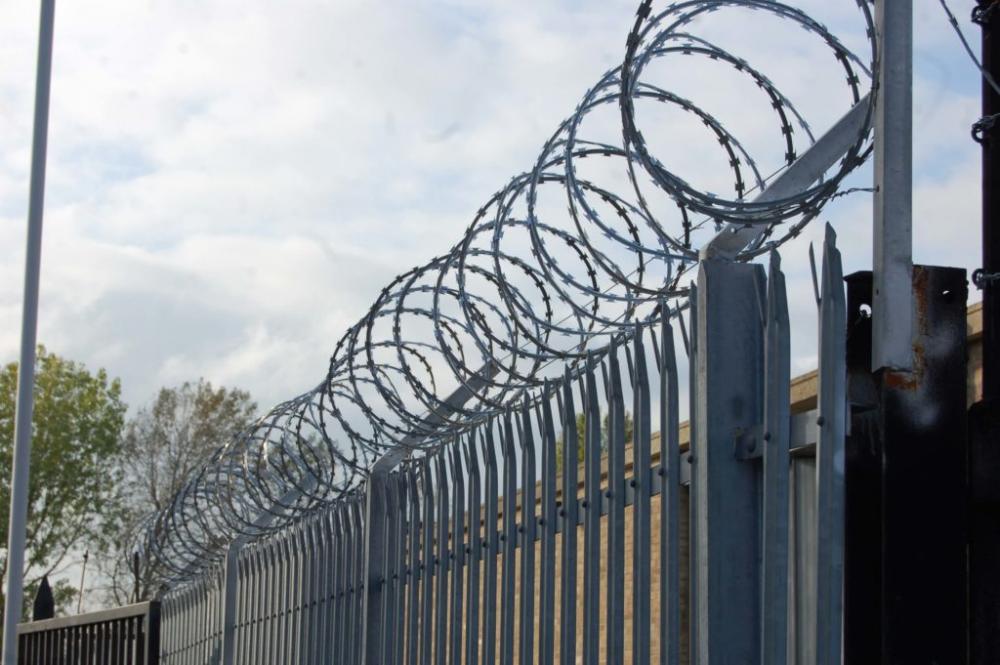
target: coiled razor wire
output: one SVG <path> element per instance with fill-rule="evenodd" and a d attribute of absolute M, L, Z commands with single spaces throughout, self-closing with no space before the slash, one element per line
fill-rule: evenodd
<path fill-rule="evenodd" d="M 588 354 L 602 354 L 614 336 L 625 337 L 679 308 L 686 290 L 680 281 L 698 261 L 695 240 L 728 224 L 758 226 L 763 232 L 735 258 L 746 262 L 794 237 L 840 190 L 841 183 L 870 153 L 871 116 L 834 173 L 796 195 L 756 203 L 750 195 L 765 188 L 768 180 L 740 140 L 701 104 L 655 84 L 654 67 L 682 67 L 689 58 L 713 60 L 749 78 L 774 111 L 785 168 L 815 139 L 806 119 L 760 68 L 695 32 L 708 18 L 748 10 L 793 24 L 823 42 L 843 71 L 851 106 L 873 89 L 877 57 L 871 12 L 867 0 L 855 0 L 872 49 L 866 63 L 822 25 L 797 8 L 772 0 L 684 0 L 654 12 L 651 0 L 640 4 L 622 65 L 606 72 L 544 145 L 532 169 L 513 178 L 478 211 L 460 242 L 445 254 L 396 278 L 383 289 L 370 310 L 336 344 L 325 379 L 315 388 L 281 404 L 221 446 L 175 495 L 168 508 L 148 518 L 135 546 L 171 585 L 220 560 L 231 541 L 258 537 L 358 491 L 372 462 L 392 449 L 422 455 L 480 425 L 514 403 L 538 394 L 546 378 L 578 371 Z M 655 153 L 637 114 L 652 104 L 690 115 L 713 135 L 731 169 L 733 194 L 730 198 L 702 191 L 668 168 Z M 601 135 L 592 119 L 610 110 L 620 117 L 620 139 Z M 445 402 L 457 386 L 470 396 L 459 405 Z M 613 186 L 603 172 L 627 173 Z"/>

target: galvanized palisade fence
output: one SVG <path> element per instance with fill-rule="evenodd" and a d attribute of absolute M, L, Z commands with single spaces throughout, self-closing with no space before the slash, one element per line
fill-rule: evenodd
<path fill-rule="evenodd" d="M 789 406 L 789 315 L 779 257 L 773 252 L 768 276 L 761 265 L 704 259 L 686 309 L 618 340 L 611 347 L 490 422 L 428 456 L 376 464 L 363 491 L 266 539 L 232 548 L 226 564 L 163 597 L 162 659 L 164 663 L 398 663 L 402 664 L 577 663 L 840 663 L 846 392 L 845 346 L 846 308 L 838 249 L 828 228 L 819 296 L 819 393 L 817 410 L 792 417 Z M 690 430 L 681 436 L 682 390 L 675 339 L 689 358 Z M 578 441 L 577 414 L 585 414 L 583 441 Z M 573 462 L 583 445 L 582 467 Z M 634 423 L 627 439 L 627 411 Z"/>

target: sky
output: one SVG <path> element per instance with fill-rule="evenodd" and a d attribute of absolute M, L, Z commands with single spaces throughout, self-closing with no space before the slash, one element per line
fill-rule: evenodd
<path fill-rule="evenodd" d="M 531 167 L 543 143 L 603 71 L 620 63 L 636 0 L 381 2 L 350 0 L 197 0 L 94 0 L 58 3 L 57 10 L 38 339 L 50 350 L 121 378 L 125 400 L 133 409 L 150 401 L 158 388 L 200 378 L 249 390 L 262 408 L 309 389 L 322 379 L 335 343 L 395 275 L 447 250 L 459 238 L 481 204 L 513 175 Z M 979 79 L 935 0 L 921 0 L 916 7 L 914 150 L 916 262 L 976 268 L 979 260 L 979 152 L 968 131 L 978 117 Z M 37 2 L 10 0 L 0 5 L 0 361 L 13 361 L 18 351 L 37 24 Z M 818 222 L 785 251 L 795 330 L 793 372 L 815 367 L 815 315 L 805 253 L 806 244 L 821 237 Z M 824 215 L 840 232 L 847 272 L 871 266 L 871 196 L 859 193 L 833 203 Z M 772 77 L 815 84 L 811 61 L 791 57 L 763 32 L 731 34 L 745 58 L 760 55 Z M 859 25 L 854 0 L 803 0 L 798 3 L 855 33 Z M 837 118 L 824 93 L 802 101 L 820 115 L 819 130 Z M 973 0 L 951 1 L 973 43 L 979 35 L 966 19 Z M 705 94 L 732 94 L 705 81 Z M 853 184 L 870 184 L 870 167 Z"/>
<path fill-rule="evenodd" d="M 121 378 L 124 398 L 133 410 L 149 402 L 159 388 L 201 378 L 250 391 L 262 409 L 318 385 L 339 337 L 361 317 L 391 278 L 446 251 L 458 240 L 480 206 L 513 175 L 531 168 L 544 142 L 604 71 L 620 63 L 637 0 L 383 0 L 376 3 L 357 0 L 91 0 L 57 5 L 38 340 L 49 350 Z M 979 148 L 969 139 L 969 127 L 979 116 L 979 78 L 935 0 L 917 0 L 915 9 L 914 148 L 914 259 L 921 263 L 975 268 L 980 264 Z M 0 363 L 17 359 L 19 339 L 37 29 L 37 1 L 9 0 L 0 4 Z M 809 242 L 821 242 L 823 220 L 837 228 L 847 273 L 871 267 L 871 196 L 861 193 L 840 199 L 783 251 L 793 322 L 793 373 L 816 367 L 816 317 L 806 251 Z M 843 82 L 810 45 L 735 24 L 720 26 L 720 38 L 779 82 L 821 132 L 845 110 Z M 760 114 L 749 108 L 737 87 L 680 68 L 664 76 L 690 93 L 731 111 L 749 146 L 773 146 Z M 702 150 L 695 135 L 675 131 L 658 147 L 688 157 L 678 168 L 695 183 L 716 184 L 719 152 Z M 864 42 L 854 0 L 789 0 L 815 14 L 854 46 Z M 966 20 L 974 0 L 949 0 L 975 46 L 979 34 Z M 870 165 L 851 180 L 853 186 L 871 186 Z"/>

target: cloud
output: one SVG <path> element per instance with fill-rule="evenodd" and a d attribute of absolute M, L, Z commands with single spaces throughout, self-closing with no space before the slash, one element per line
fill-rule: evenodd
<path fill-rule="evenodd" d="M 58 4 L 39 339 L 54 351 L 122 377 L 126 401 L 135 407 L 151 399 L 158 388 L 199 377 L 249 390 L 263 409 L 322 381 L 334 344 L 392 278 L 453 246 L 482 203 L 513 175 L 531 168 L 541 146 L 603 72 L 619 64 L 638 0 L 556 0 L 545 2 L 298 0 L 172 0 L 168 2 L 94 0 Z M 968 127 L 978 116 L 979 79 L 935 2 L 916 3 L 915 160 L 915 259 L 923 263 L 976 267 L 979 260 L 979 148 L 968 139 Z M 0 360 L 17 356 L 37 25 L 37 2 L 9 0 L 0 9 Z M 713 24 L 713 36 L 766 72 L 821 130 L 844 111 L 844 75 L 808 35 L 773 39 L 736 21 Z M 666 62 L 655 74 L 723 115 L 752 153 L 773 166 L 775 125 L 756 90 L 712 67 L 687 68 Z M 822 225 L 816 222 L 783 250 L 793 325 L 793 373 L 806 372 L 816 366 L 816 314 L 806 250 L 809 242 L 822 243 Z M 847 272 L 871 267 L 871 196 L 858 194 L 836 201 L 823 214 L 838 230 Z M 716 171 L 718 149 L 704 133 L 684 132 L 660 143 L 681 173 L 695 182 L 731 188 L 731 176 Z M 798 3 L 857 48 L 865 47 L 854 0 L 803 0 Z M 851 186 L 870 186 L 870 166 L 851 179 Z M 606 128 L 612 141 L 619 133 L 613 108 Z M 973 0 L 952 3 L 960 17 L 967 16 Z M 682 418 L 687 414 L 687 381 L 680 381 Z M 679 367 L 685 376 L 688 362 L 678 343 Z M 649 127 L 665 117 L 649 115 Z"/>
<path fill-rule="evenodd" d="M 446 250 L 457 240 L 482 202 L 512 175 L 531 167 L 543 142 L 603 71 L 618 64 L 635 8 L 633 0 L 571 3 L 392 2 L 206 2 L 137 3 L 99 0 L 58 7 L 40 336 L 51 348 L 123 377 L 129 403 L 143 403 L 159 385 L 201 376 L 246 387 L 265 405 L 318 383 L 337 339 L 393 276 Z M 976 149 L 965 137 L 976 114 L 977 82 L 942 16 L 923 7 L 918 10 L 916 256 L 926 262 L 975 263 Z M 35 3 L 17 0 L 0 7 L 0 124 L 0 357 L 16 356 L 36 28 Z M 826 85 L 829 65 L 808 36 L 766 41 L 734 24 L 718 23 L 713 34 L 773 76 L 821 127 L 840 112 L 842 81 Z M 741 84 L 706 85 L 703 74 L 667 66 L 661 74 L 730 116 L 750 149 L 767 151 L 774 144 L 772 119 L 730 104 Z M 870 258 L 869 197 L 859 194 L 828 211 L 846 241 L 845 260 L 862 268 Z M 804 318 L 810 307 L 803 243 L 817 236 L 818 224 L 786 252 L 794 305 Z M 681 172 L 712 180 L 701 135 L 676 137 Z M 832 28 L 858 27 L 856 4 L 812 1 L 801 3 Z M 797 345 L 802 368 L 811 363 L 810 332 Z M 848 43 L 861 44 L 861 35 L 848 33 Z"/>

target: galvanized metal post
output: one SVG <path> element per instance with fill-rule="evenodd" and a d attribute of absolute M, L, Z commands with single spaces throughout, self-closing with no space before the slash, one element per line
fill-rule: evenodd
<path fill-rule="evenodd" d="M 377 665 L 383 662 L 382 645 L 382 633 L 386 628 L 383 623 L 383 607 L 385 600 L 382 590 L 384 585 L 384 566 L 386 558 L 386 527 L 387 523 L 386 494 L 388 490 L 389 474 L 388 464 L 382 463 L 380 459 L 371 470 L 366 488 L 366 503 L 364 555 L 365 566 L 364 587 L 365 609 L 361 635 L 361 650 L 366 665 Z"/>
<path fill-rule="evenodd" d="M 694 445 L 695 466 L 696 541 L 693 546 L 697 563 L 697 615 L 691 618 L 697 625 L 697 659 L 701 665 L 750 664 L 761 663 L 761 609 L 760 567 L 761 537 L 759 461 L 752 459 L 760 446 L 754 429 L 762 422 L 763 332 L 761 306 L 765 301 L 763 269 L 757 265 L 740 264 L 714 259 L 701 262 L 698 279 L 697 326 L 697 388 L 692 419 L 696 425 Z"/>
<path fill-rule="evenodd" d="M 660 461 L 663 483 L 660 500 L 660 662 L 664 665 L 680 665 L 681 620 L 680 507 L 679 400 L 679 386 L 674 337 L 666 302 L 661 300 L 662 321 L 659 331 L 651 330 L 652 339 L 660 338 L 658 364 L 660 395 Z M 689 605 L 690 616 L 694 616 L 696 604 Z M 694 576 L 689 576 L 689 585 L 694 588 Z"/>
<path fill-rule="evenodd" d="M 23 575 L 29 488 L 34 376 L 45 182 L 54 17 L 54 0 L 43 0 L 41 4 L 32 151 L 20 353 L 17 393 L 8 534 L 7 578 L 3 638 L 3 665 L 15 665 L 17 657 L 17 627 L 23 600 Z"/>
<path fill-rule="evenodd" d="M 501 599 L 500 620 L 500 662 L 504 665 L 515 663 L 515 601 L 516 557 L 517 537 L 516 532 L 517 492 L 516 455 L 511 414 L 509 410 L 503 415 L 501 438 L 503 468 L 502 481 L 503 485 L 502 522 L 502 574 L 500 592 Z"/>
<path fill-rule="evenodd" d="M 632 559 L 633 598 L 632 603 L 632 633 L 633 665 L 646 665 L 650 664 L 651 606 L 650 597 L 652 588 L 651 567 L 652 549 L 651 526 L 651 489 L 653 474 L 651 467 L 651 425 L 650 388 L 641 328 L 637 328 L 633 340 L 635 367 L 632 378 L 633 402 L 633 479 L 634 497 L 632 517 L 633 526 Z M 661 425 L 661 440 L 667 438 L 669 425 L 665 418 Z M 661 304 L 661 310 L 665 323 L 670 311 Z M 660 646 L 661 652 L 669 647 L 661 635 Z M 665 469 L 666 456 L 661 456 L 661 469 Z M 661 393 L 661 398 L 665 403 L 669 397 Z M 665 485 L 661 491 L 668 496 L 668 489 Z M 667 527 L 667 538 L 671 535 Z"/>
<path fill-rule="evenodd" d="M 424 576 L 420 562 L 420 506 L 419 479 L 415 469 L 408 469 L 405 476 L 409 499 L 408 552 L 408 563 L 409 573 L 408 578 L 406 639 L 406 665 L 416 665 L 419 651 L 418 613 L 419 601 L 418 591 L 420 583 Z"/>
<path fill-rule="evenodd" d="M 613 338 L 607 358 L 610 372 L 604 376 L 608 397 L 608 439 L 606 443 L 608 454 L 607 488 L 604 495 L 607 502 L 606 585 L 606 635 L 605 648 L 607 665 L 622 665 L 624 657 L 625 533 L 625 487 L 624 464 L 625 442 L 625 409 L 617 343 Z"/>
<path fill-rule="evenodd" d="M 405 511 L 405 496 L 402 483 L 402 474 L 396 473 L 391 476 L 386 495 L 388 516 L 385 577 L 384 589 L 386 589 L 382 622 L 385 627 L 383 631 L 383 661 L 389 663 L 401 663 L 400 649 L 402 642 L 402 609 L 400 605 L 403 574 L 402 558 L 403 536 L 403 527 Z"/>
<path fill-rule="evenodd" d="M 816 656 L 818 665 L 840 665 L 842 649 L 845 498 L 845 440 L 847 420 L 846 305 L 840 255 L 835 243 L 835 233 L 827 224 L 824 251 L 819 333 L 820 359 L 819 363 L 818 416 L 819 433 L 816 457 L 817 556 L 816 571 Z"/>
<path fill-rule="evenodd" d="M 555 426 L 551 406 L 551 397 L 550 384 L 546 382 L 543 392 L 545 396 L 542 402 L 542 416 L 540 420 L 542 443 L 542 468 L 541 517 L 539 521 L 541 546 L 539 610 L 539 661 L 543 663 L 554 663 L 555 643 L 555 579 L 557 516 L 557 463 Z"/>
<path fill-rule="evenodd" d="M 447 635 L 448 619 L 446 618 L 448 606 L 448 585 L 452 567 L 449 557 L 449 495 L 445 456 L 447 452 L 443 449 L 435 455 L 435 464 L 437 471 L 437 528 L 436 543 L 437 547 L 436 562 L 436 585 L 434 590 L 435 612 L 434 659 L 435 665 L 445 665 L 447 654 Z"/>
<path fill-rule="evenodd" d="M 570 370 L 567 366 L 561 385 L 562 395 L 560 416 L 562 423 L 562 501 L 560 511 L 562 522 L 562 576 L 560 588 L 560 616 L 573 618 L 575 620 L 562 619 L 560 629 L 560 665 L 576 665 L 576 640 L 577 590 L 578 524 L 580 504 L 578 500 L 578 454 L 579 446 Z"/>
<path fill-rule="evenodd" d="M 347 505 L 341 505 L 336 511 L 333 518 L 333 536 L 332 541 L 336 547 L 336 563 L 333 574 L 333 583 L 331 587 L 335 594 L 335 613 L 331 635 L 333 639 L 332 662 L 346 662 L 346 630 L 347 622 L 346 618 L 349 581 L 347 577 L 347 559 L 348 555 L 346 525 Z"/>
<path fill-rule="evenodd" d="M 696 452 L 699 435 L 696 397 L 699 393 L 699 375 L 700 353 L 698 345 L 699 298 L 698 287 L 693 283 L 690 288 L 691 292 L 688 299 L 690 328 L 689 339 L 689 365 L 688 378 L 690 415 L 689 420 L 690 483 L 689 490 L 689 546 L 688 550 L 689 602 L 688 659 L 691 665 L 701 665 L 698 646 L 700 642 L 699 633 L 699 620 L 701 603 L 699 597 L 701 586 L 701 568 L 698 554 L 700 545 L 699 524 L 703 519 L 704 510 L 699 500 L 700 495 L 698 473 L 701 462 Z"/>
<path fill-rule="evenodd" d="M 520 662 L 527 663 L 534 661 L 535 571 L 535 538 L 537 525 L 535 513 L 536 483 L 535 449 L 530 410 L 525 404 L 521 409 L 518 432 L 521 452 L 521 500 L 519 533 L 521 546 L 519 585 L 520 599 L 520 619 L 518 645 Z"/>
<path fill-rule="evenodd" d="M 469 474 L 469 485 L 467 494 L 469 534 L 469 557 L 467 593 L 466 648 L 464 661 L 466 665 L 478 665 L 480 642 L 480 580 L 481 562 L 484 557 L 481 523 L 483 496 L 477 447 L 477 435 L 473 431 L 466 440 L 466 464 Z"/>
<path fill-rule="evenodd" d="M 913 322 L 911 286 L 912 264 L 912 76 L 913 0 L 876 0 L 876 24 L 878 51 L 878 88 L 876 95 L 874 167 L 875 176 L 874 219 L 873 370 L 886 368 L 908 371 L 913 368 L 912 346 Z"/>
<path fill-rule="evenodd" d="M 593 354 L 587 360 L 582 410 L 585 415 L 585 450 L 584 455 L 585 477 L 585 495 L 581 506 L 584 510 L 584 559 L 583 660 L 583 665 L 597 665 L 600 661 L 599 647 L 600 641 L 600 597 L 601 575 L 600 562 L 602 489 L 600 485 L 601 475 L 601 423 Z M 569 456 L 566 463 L 574 458 Z"/>
<path fill-rule="evenodd" d="M 762 590 L 764 607 L 761 662 L 770 665 L 784 665 L 787 661 L 788 620 L 789 488 L 790 400 L 790 328 L 784 277 L 777 252 L 771 252 L 766 316 L 763 460 L 764 501 L 763 506 L 763 571 Z"/>
<path fill-rule="evenodd" d="M 367 576 L 370 571 L 365 555 L 365 544 L 366 529 L 364 512 L 365 508 L 359 500 L 351 504 L 350 516 L 351 552 L 351 579 L 352 591 L 350 599 L 349 634 L 349 658 L 351 663 L 363 663 L 367 656 L 365 650 L 365 628 L 362 624 L 366 619 L 367 601 Z M 377 629 L 371 635 L 378 635 Z"/>
<path fill-rule="evenodd" d="M 236 664 L 235 651 L 235 633 L 237 625 L 236 608 L 236 599 L 239 582 L 238 576 L 239 556 L 244 543 L 241 539 L 231 543 L 227 551 L 223 574 L 224 583 L 222 591 L 222 648 L 221 665 L 232 665 Z"/>
<path fill-rule="evenodd" d="M 465 494 L 464 471 L 462 464 L 461 442 L 457 440 L 451 447 L 451 481 L 453 492 L 452 510 L 451 547 L 451 605 L 449 611 L 450 648 L 448 656 L 449 663 L 460 663 L 462 658 L 463 590 L 466 563 L 465 526 Z"/>
<path fill-rule="evenodd" d="M 483 593 L 484 618 L 483 623 L 483 642 L 482 661 L 483 665 L 495 665 L 497 652 L 497 621 L 496 606 L 497 584 L 497 558 L 500 551 L 500 542 L 497 528 L 499 495 L 500 491 L 497 469 L 496 452 L 496 445 L 493 435 L 494 423 L 490 422 L 485 427 L 485 436 L 483 437 L 485 469 L 485 514 L 484 523 L 486 536 Z"/>

